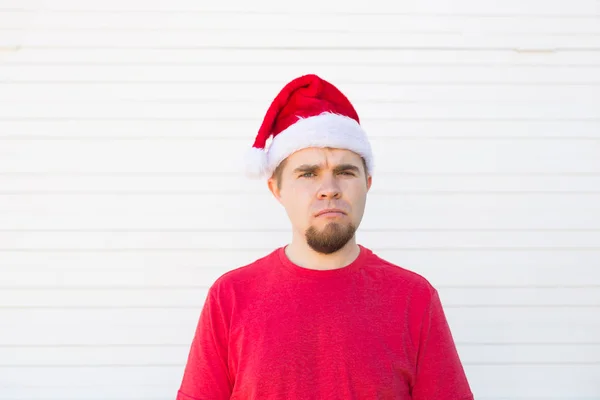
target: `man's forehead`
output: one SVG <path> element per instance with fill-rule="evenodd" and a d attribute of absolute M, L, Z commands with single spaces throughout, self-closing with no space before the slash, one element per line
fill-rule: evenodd
<path fill-rule="evenodd" d="M 296 167 L 303 164 L 324 166 L 334 166 L 340 164 L 360 164 L 360 156 L 352 151 L 344 149 L 314 148 L 308 148 L 299 151 L 291 155 L 288 160 L 290 166 Z"/>

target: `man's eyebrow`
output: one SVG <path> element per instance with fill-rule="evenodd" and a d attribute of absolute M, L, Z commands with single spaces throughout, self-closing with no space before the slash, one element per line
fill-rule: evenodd
<path fill-rule="evenodd" d="M 358 167 L 352 164 L 342 164 L 340 165 L 339 165 L 334 168 L 334 172 L 347 171 L 351 170 L 352 171 L 359 172 L 360 170 Z"/>
<path fill-rule="evenodd" d="M 320 167 L 319 165 L 314 165 L 304 164 L 299 166 L 293 170 L 293 173 L 304 172 L 312 172 L 317 170 L 321 168 Z"/>
<path fill-rule="evenodd" d="M 303 164 L 299 166 L 293 170 L 294 173 L 305 172 L 313 172 L 318 170 L 322 167 L 318 165 Z M 347 171 L 351 170 L 352 171 L 359 172 L 360 168 L 352 164 L 340 164 L 333 169 L 335 173 L 343 171 Z"/>

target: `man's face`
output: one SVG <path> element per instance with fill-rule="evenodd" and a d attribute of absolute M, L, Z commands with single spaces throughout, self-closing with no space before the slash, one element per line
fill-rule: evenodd
<path fill-rule="evenodd" d="M 359 155 L 349 150 L 339 149 L 307 148 L 294 153 L 286 159 L 278 182 L 276 177 L 269 179 L 269 188 L 284 207 L 296 233 L 304 235 L 309 246 L 319 253 L 330 254 L 342 249 L 352 238 L 362 219 L 366 202 L 366 196 L 371 184 L 371 176 L 367 177 L 362 159 Z"/>

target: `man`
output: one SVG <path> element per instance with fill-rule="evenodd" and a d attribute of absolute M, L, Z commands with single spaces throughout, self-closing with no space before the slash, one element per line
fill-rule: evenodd
<path fill-rule="evenodd" d="M 177 400 L 356 399 L 473 400 L 472 395 L 436 290 L 424 277 L 379 258 L 373 251 L 356 243 L 355 232 L 362 219 L 373 170 L 372 151 L 355 110 L 348 100 L 336 87 L 314 75 L 305 75 L 287 84 L 273 101 L 260 128 L 252 149 L 248 169 L 252 176 L 265 178 L 272 193 L 285 209 L 292 225 L 292 242 L 249 264 L 225 273 L 211 285 L 198 323 Z M 272 139 L 268 150 L 265 144 Z"/>

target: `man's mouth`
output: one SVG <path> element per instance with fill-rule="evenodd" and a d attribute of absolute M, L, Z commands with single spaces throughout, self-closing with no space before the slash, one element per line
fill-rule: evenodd
<path fill-rule="evenodd" d="M 316 217 L 325 216 L 323 217 L 336 216 L 342 216 L 347 214 L 342 210 L 340 209 L 335 209 L 331 208 L 333 209 L 326 209 L 319 211 L 316 215 Z"/>

